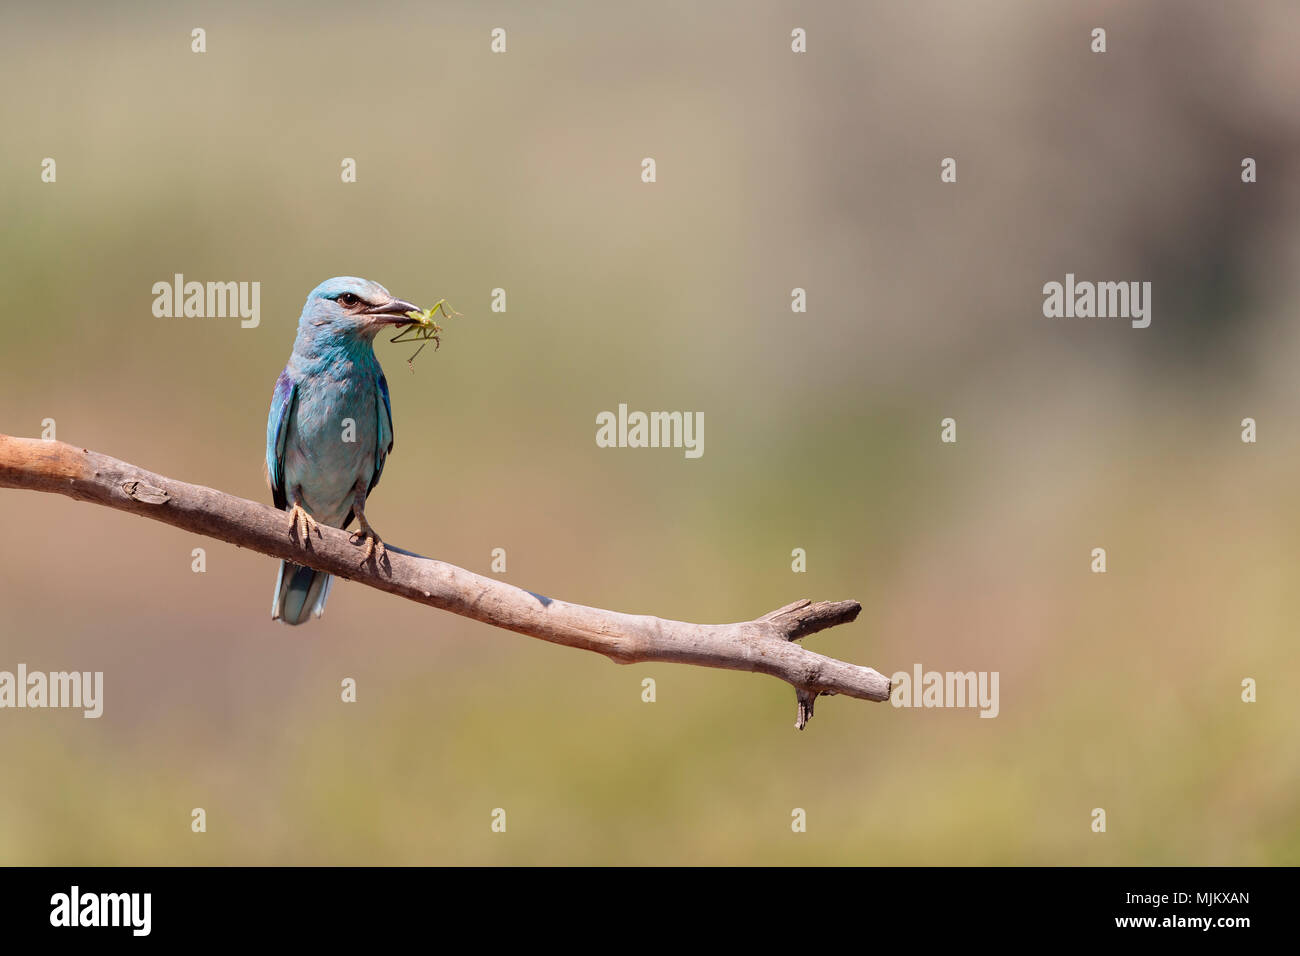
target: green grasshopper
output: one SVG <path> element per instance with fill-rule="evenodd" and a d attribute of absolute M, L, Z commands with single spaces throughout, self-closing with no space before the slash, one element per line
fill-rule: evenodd
<path fill-rule="evenodd" d="M 394 343 L 408 341 L 418 341 L 422 343 L 419 348 L 408 360 L 408 366 L 414 374 L 413 362 L 430 340 L 435 341 L 435 352 L 440 346 L 439 333 L 443 330 L 432 317 L 440 311 L 444 318 L 462 315 L 447 305 L 445 299 L 441 299 L 434 306 L 421 312 L 412 311 L 405 314 L 415 321 L 403 327 L 390 341 Z"/>

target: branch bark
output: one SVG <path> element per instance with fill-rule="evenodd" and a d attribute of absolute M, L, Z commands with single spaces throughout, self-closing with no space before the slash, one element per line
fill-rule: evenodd
<path fill-rule="evenodd" d="M 18 438 L 0 434 L 0 487 L 53 492 L 149 518 L 278 558 L 287 559 L 417 602 L 546 641 L 600 653 L 619 663 L 672 662 L 768 674 L 795 687 L 798 711 L 795 726 L 801 730 L 812 716 L 818 695 L 841 695 L 875 702 L 889 699 L 890 680 L 875 670 L 810 652 L 793 642 L 824 629 L 855 620 L 862 608 L 857 601 L 825 602 L 797 601 L 750 621 L 718 625 L 704 625 L 622 613 L 563 602 L 390 546 L 386 561 L 358 563 L 362 550 L 345 531 L 326 527 L 304 547 L 289 534 L 288 514 L 272 507 L 159 475 L 107 456 L 56 441 Z"/>

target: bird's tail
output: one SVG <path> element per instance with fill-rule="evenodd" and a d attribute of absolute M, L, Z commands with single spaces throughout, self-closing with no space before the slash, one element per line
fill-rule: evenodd
<path fill-rule="evenodd" d="M 312 614 L 317 618 L 322 615 L 332 582 L 330 574 L 286 561 L 281 561 L 273 602 L 272 617 L 291 625 L 297 625 L 306 622 Z"/>

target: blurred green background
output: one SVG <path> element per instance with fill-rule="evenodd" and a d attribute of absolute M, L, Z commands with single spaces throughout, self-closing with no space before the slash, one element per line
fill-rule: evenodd
<path fill-rule="evenodd" d="M 772 678 L 667 665 L 625 667 L 339 583 L 322 620 L 293 631 L 269 620 L 274 560 L 64 497 L 0 491 L 0 669 L 104 670 L 106 712 L 0 711 L 0 863 L 350 863 L 1070 863 L 1255 864 L 1300 862 L 1300 661 L 1297 654 L 1300 300 L 1300 11 L 1294 3 L 659 3 L 618 8 L 591 3 L 6 5 L 0 16 L 1 431 L 34 437 L 54 417 L 60 438 L 175 477 L 269 502 L 262 471 L 266 409 L 307 292 L 327 276 L 360 274 L 421 305 L 444 296 L 465 315 L 407 372 L 408 345 L 379 344 L 393 394 L 396 448 L 367 513 L 388 541 L 488 574 L 492 548 L 506 548 L 510 582 L 571 601 L 704 623 L 748 619 L 800 597 L 862 600 L 860 621 L 811 638 L 810 648 L 880 669 L 999 670 L 1001 716 L 824 699 L 806 732 L 793 731 L 794 693 Z M 1042 318 L 1042 285 L 1069 272 L 1083 279 L 1153 281 L 1153 324 Z M 596 448 L 594 416 L 618 407 L 703 411 L 706 453 Z M 178 272 L 195 281 L 261 281 L 262 321 L 154 318 L 151 285 Z M 939 183 L 940 159 L 958 159 L 958 184 Z M 1108 549 L 1109 573 L 1089 573 L 1091 548 Z M 943 417 L 958 419 L 958 444 L 939 444 Z M 508 53 L 489 53 L 489 30 L 506 28 Z M 1108 53 L 1089 52 L 1092 27 L 1108 29 Z M 1239 441 L 1244 416 L 1259 421 L 1258 445 Z M 190 833 L 190 808 L 206 808 L 208 833 Z M 1244 156 L 1258 160 L 1259 183 L 1239 182 Z M 808 53 L 790 53 L 791 28 L 807 29 Z M 342 678 L 358 680 L 358 703 L 339 702 Z M 790 313 L 793 287 L 807 289 L 808 314 Z M 657 159 L 658 183 L 640 182 L 642 157 Z M 340 183 L 342 158 L 357 159 L 358 183 Z M 207 547 L 207 573 L 191 572 L 191 548 Z M 1091 832 L 1091 808 L 1107 809 L 1108 833 Z M 1258 703 L 1239 700 L 1244 677 L 1259 681 Z M 808 573 L 791 573 L 792 548 L 807 549 Z M 40 182 L 42 158 L 57 159 L 57 183 Z M 791 833 L 792 808 L 807 810 L 808 833 Z M 207 53 L 190 52 L 192 28 L 207 30 Z M 507 809 L 507 834 L 489 831 L 495 807 Z M 489 310 L 494 287 L 507 289 L 507 313 Z M 644 677 L 657 679 L 657 703 L 640 701 Z"/>

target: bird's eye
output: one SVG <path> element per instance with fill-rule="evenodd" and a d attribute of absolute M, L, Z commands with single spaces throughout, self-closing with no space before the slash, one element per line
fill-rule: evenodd
<path fill-rule="evenodd" d="M 350 293 L 344 293 L 338 297 L 338 301 L 349 307 L 356 305 L 359 301 L 359 297 L 354 294 Z"/>

